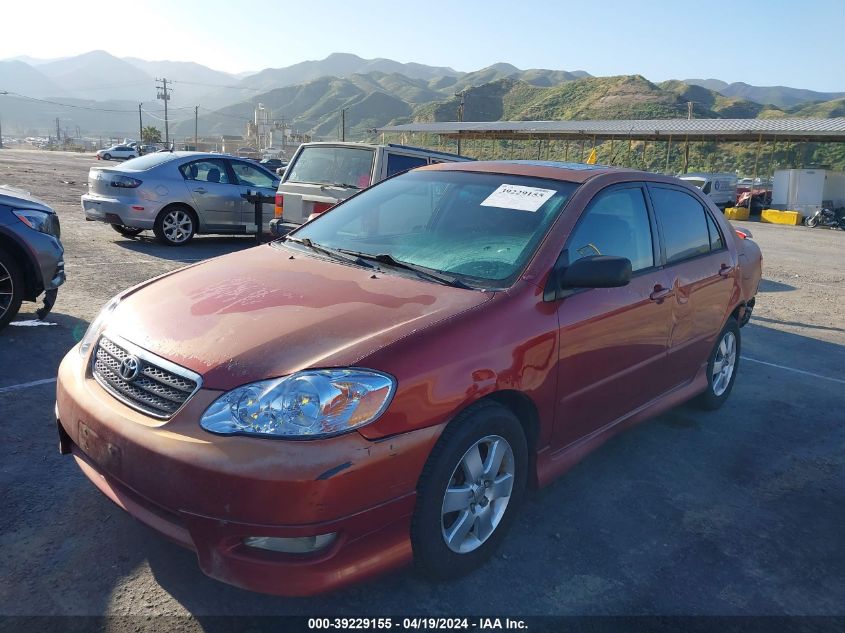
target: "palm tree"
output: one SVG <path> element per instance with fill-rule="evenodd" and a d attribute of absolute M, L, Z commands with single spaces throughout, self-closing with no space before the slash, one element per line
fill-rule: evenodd
<path fill-rule="evenodd" d="M 143 128 L 141 132 L 142 136 L 142 141 L 147 144 L 151 144 L 160 143 L 162 139 L 161 131 L 153 126 L 148 126 Z"/>

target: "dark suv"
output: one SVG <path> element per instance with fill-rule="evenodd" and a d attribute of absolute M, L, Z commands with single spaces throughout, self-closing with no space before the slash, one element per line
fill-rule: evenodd
<path fill-rule="evenodd" d="M 16 315 L 23 301 L 35 301 L 44 292 L 44 306 L 36 312 L 42 320 L 49 312 L 54 304 L 58 288 L 65 280 L 63 249 L 60 239 L 60 223 L 57 215 L 49 206 L 22 190 L 0 185 L 0 329 L 4 328 Z"/>

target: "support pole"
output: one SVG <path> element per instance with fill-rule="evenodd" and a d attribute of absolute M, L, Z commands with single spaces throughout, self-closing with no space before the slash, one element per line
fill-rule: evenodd
<path fill-rule="evenodd" d="M 648 141 L 644 139 L 643 144 L 642 163 L 643 171 L 647 170 L 647 151 Z"/>
<path fill-rule="evenodd" d="M 609 164 L 613 166 L 614 160 L 614 147 L 615 137 L 611 136 L 610 143 L 610 157 Z"/>
<path fill-rule="evenodd" d="M 685 139 L 684 149 L 684 153 L 683 172 L 684 174 L 688 173 L 689 163 L 689 138 L 688 135 Z"/>
<path fill-rule="evenodd" d="M 582 138 L 580 144 L 580 152 L 579 163 L 583 163 L 584 161 L 584 148 L 585 140 L 586 139 Z"/>
<path fill-rule="evenodd" d="M 139 121 L 139 143 L 144 144 L 143 134 L 142 113 L 142 103 L 139 103 L 138 107 Z"/>
<path fill-rule="evenodd" d="M 627 153 L 625 166 L 630 167 L 631 162 L 632 144 L 632 140 L 629 136 L 628 143 L 628 149 Z"/>
<path fill-rule="evenodd" d="M 569 158 L 569 139 L 567 138 L 565 142 L 564 157 L 564 162 L 568 162 Z"/>
<path fill-rule="evenodd" d="M 666 157 L 665 168 L 664 173 L 669 175 L 670 153 L 671 148 L 672 136 L 670 135 L 668 139 L 666 153 Z"/>

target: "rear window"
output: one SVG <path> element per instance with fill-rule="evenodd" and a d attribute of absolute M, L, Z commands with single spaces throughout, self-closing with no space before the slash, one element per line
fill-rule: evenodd
<path fill-rule="evenodd" d="M 136 171 L 144 171 L 174 159 L 175 157 L 172 153 L 166 152 L 158 152 L 131 159 L 121 164 L 121 168 Z"/>
<path fill-rule="evenodd" d="M 285 182 L 333 185 L 354 188 L 364 188 L 370 185 L 375 153 L 373 149 L 344 146 L 305 146 L 288 169 Z"/>

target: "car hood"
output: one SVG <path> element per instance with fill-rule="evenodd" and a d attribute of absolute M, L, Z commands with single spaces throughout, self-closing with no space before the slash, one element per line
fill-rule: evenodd
<path fill-rule="evenodd" d="M 15 208 L 22 208 L 39 210 L 50 213 L 54 213 L 53 209 L 44 202 L 33 195 L 28 191 L 7 185 L 0 185 L 0 203 Z"/>
<path fill-rule="evenodd" d="M 384 273 L 325 260 L 288 247 L 261 246 L 192 266 L 145 284 L 127 294 L 111 317 L 107 330 L 145 349 L 202 375 L 206 388 L 229 389 L 248 382 L 285 375 L 304 368 L 353 365 L 391 342 L 488 301 L 495 293 L 455 288 L 391 273 Z"/>

